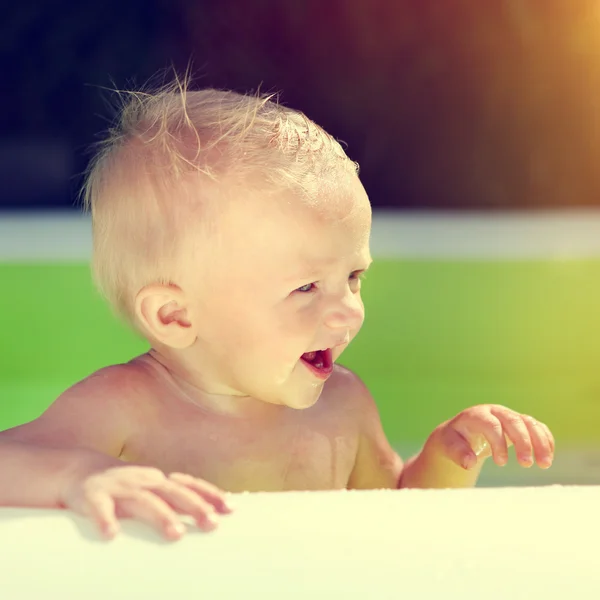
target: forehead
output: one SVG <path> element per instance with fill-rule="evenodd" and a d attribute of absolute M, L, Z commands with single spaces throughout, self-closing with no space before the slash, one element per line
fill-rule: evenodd
<path fill-rule="evenodd" d="M 265 271 L 283 269 L 301 270 L 325 268 L 341 261 L 369 261 L 369 241 L 371 221 L 371 212 L 368 199 L 360 181 L 356 177 L 354 181 L 331 181 L 321 186 L 317 195 L 308 199 L 302 198 L 290 191 L 273 192 L 263 195 L 254 193 L 242 198 L 233 198 L 220 218 L 218 255 L 234 269 L 261 269 Z"/>

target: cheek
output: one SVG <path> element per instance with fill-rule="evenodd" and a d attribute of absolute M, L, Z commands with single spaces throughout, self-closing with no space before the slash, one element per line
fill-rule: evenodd
<path fill-rule="evenodd" d="M 260 315 L 247 303 L 241 303 L 232 298 L 221 295 L 218 302 L 202 306 L 198 312 L 198 326 L 199 338 L 214 348 L 234 354 L 246 349 L 260 337 L 261 321 Z"/>
<path fill-rule="evenodd" d="M 304 307 L 299 308 L 291 303 L 278 315 L 277 326 L 281 333 L 290 339 L 304 340 L 313 336 L 315 331 L 320 321 L 320 314 L 316 303 L 311 303 Z"/>
<path fill-rule="evenodd" d="M 263 358 L 274 366 L 279 365 L 286 369 L 298 361 L 302 353 L 306 351 L 308 342 L 314 337 L 315 323 L 314 317 L 310 311 L 299 311 L 296 306 L 284 305 L 269 313 L 262 321 L 262 325 L 257 333 L 259 337 L 256 348 L 261 350 Z"/>

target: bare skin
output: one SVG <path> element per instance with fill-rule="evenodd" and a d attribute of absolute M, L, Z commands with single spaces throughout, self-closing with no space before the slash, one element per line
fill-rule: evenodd
<path fill-rule="evenodd" d="M 336 367 L 319 400 L 313 407 L 300 411 L 281 406 L 272 406 L 267 415 L 245 417 L 209 412 L 189 402 L 178 390 L 168 372 L 148 353 L 126 364 L 107 368 L 80 383 L 56 401 L 42 417 L 32 423 L 11 430 L 20 440 L 53 445 L 58 439 L 69 445 L 86 447 L 129 463 L 156 467 L 165 473 L 182 472 L 207 481 L 228 492 L 343 489 L 347 487 L 354 464 L 359 440 L 360 416 L 359 398 L 352 398 L 353 374 L 341 367 Z M 113 423 L 125 424 L 117 430 L 110 428 Z"/>
<path fill-rule="evenodd" d="M 482 405 L 468 409 L 433 430 L 420 453 L 405 463 L 392 449 L 384 433 L 374 400 L 358 377 L 343 367 L 314 371 L 302 357 L 325 348 L 334 363 L 359 331 L 364 319 L 360 278 L 371 262 L 369 243 L 371 213 L 366 195 L 357 177 L 341 176 L 321 185 L 315 202 L 309 204 L 283 192 L 235 200 L 244 190 L 233 190 L 222 208 L 217 236 L 198 242 L 198 255 L 190 254 L 183 278 L 168 285 L 150 284 L 139 290 L 135 300 L 135 320 L 152 345 L 150 351 L 126 364 L 105 368 L 67 390 L 39 419 L 0 434 L 0 505 L 63 506 L 92 518 L 108 538 L 118 531 L 118 517 L 133 517 L 147 522 L 174 540 L 184 533 L 178 513 L 192 514 L 201 528 L 209 530 L 215 527 L 217 514 L 229 513 L 225 492 L 420 487 L 465 487 L 474 485 L 485 460 L 491 455 L 497 464 L 505 464 L 508 445 L 515 444 L 521 465 L 549 467 L 555 449 L 552 435 L 545 425 L 502 406 Z"/>
<path fill-rule="evenodd" d="M 84 448 L 118 460 L 106 471 L 92 466 L 91 478 L 104 477 L 100 484 L 107 488 L 127 467 L 117 467 L 122 462 L 158 469 L 164 473 L 184 473 L 219 488 L 211 498 L 199 494 L 208 504 L 192 501 L 182 507 L 168 500 L 169 513 L 139 506 L 117 511 L 117 516 L 134 516 L 160 528 L 170 537 L 177 537 L 181 532 L 175 511 L 196 514 L 200 526 L 211 530 L 216 512 L 228 513 L 226 496 L 221 492 L 347 489 L 364 484 L 356 468 L 356 459 L 365 422 L 372 422 L 365 413 L 375 410 L 371 397 L 360 393 L 365 389 L 353 373 L 336 365 L 317 403 L 302 411 L 279 405 L 267 405 L 263 413 L 246 415 L 220 413 L 192 404 L 170 374 L 150 353 L 143 355 L 124 365 L 117 365 L 101 370 L 68 390 L 37 420 L 4 432 L 0 438 L 43 447 Z M 380 457 L 372 456 L 383 469 L 371 469 L 369 476 L 376 478 L 377 487 L 396 487 L 402 464 L 385 439 L 381 428 L 376 428 Z M 96 519 L 107 536 L 117 531 L 116 520 L 85 505 L 98 502 L 94 498 L 83 500 L 79 490 L 81 482 L 77 478 L 74 490 L 68 489 L 57 503 Z M 146 472 L 132 469 L 130 479 L 137 479 Z M 138 488 L 159 488 L 140 479 Z"/>
<path fill-rule="evenodd" d="M 336 365 L 316 405 L 302 411 L 273 405 L 261 415 L 234 415 L 208 411 L 190 403 L 170 374 L 149 352 L 126 364 L 105 368 L 65 392 L 38 420 L 2 433 L 0 438 L 43 447 L 85 448 L 115 460 L 111 465 L 86 461 L 90 472 L 74 477 L 58 496 L 56 506 L 65 506 L 94 519 L 107 537 L 113 537 L 118 530 L 117 517 L 134 517 L 149 523 L 174 540 L 185 532 L 177 513 L 192 514 L 201 528 L 211 530 L 218 524 L 217 515 L 231 512 L 225 492 L 258 491 L 366 489 L 413 487 L 469 487 L 475 483 L 485 460 L 495 451 L 497 464 L 505 464 L 507 447 L 515 442 L 522 465 L 528 467 L 535 461 L 544 469 L 550 465 L 555 443 L 545 425 L 537 423 L 531 436 L 513 429 L 499 440 L 482 432 L 487 407 L 473 407 L 435 429 L 420 453 L 404 464 L 386 440 L 373 399 L 355 374 Z M 495 411 L 524 426 L 533 419 L 498 406 Z M 103 491 L 105 500 L 94 494 L 94 487 Z M 470 429 L 459 423 L 475 419 Z M 118 490 L 125 480 L 128 493 Z M 466 469 L 463 461 L 473 460 Z"/>

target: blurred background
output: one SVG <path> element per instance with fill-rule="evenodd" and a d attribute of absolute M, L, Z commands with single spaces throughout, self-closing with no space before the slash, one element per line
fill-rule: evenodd
<path fill-rule="evenodd" d="M 487 209 L 598 206 L 600 177 L 596 164 L 600 155 L 600 4 L 595 0 L 507 0 L 491 3 L 466 0 L 131 0 L 95 2 L 60 0 L 5 0 L 0 35 L 4 58 L 1 141 L 2 206 L 19 209 L 73 207 L 73 192 L 89 157 L 85 151 L 108 125 L 107 88 L 141 85 L 162 69 L 174 66 L 182 73 L 191 59 L 199 85 L 249 90 L 281 91 L 283 102 L 300 109 L 348 144 L 348 154 L 361 164 L 363 179 L 375 207 L 410 209 Z"/>
<path fill-rule="evenodd" d="M 64 388 L 91 371 L 144 350 L 145 344 L 115 321 L 91 285 L 88 271 L 90 223 L 80 215 L 77 194 L 92 146 L 112 120 L 109 89 L 138 87 L 166 68 L 184 72 L 190 63 L 198 86 L 281 92 L 281 102 L 301 110 L 346 144 L 349 156 L 361 165 L 361 177 L 376 211 L 373 242 L 376 264 L 365 287 L 368 316 L 363 332 L 341 361 L 361 373 L 377 399 L 390 440 L 404 453 L 415 452 L 435 425 L 471 404 L 497 401 L 547 421 L 557 436 L 560 459 L 547 474 L 508 468 L 485 471 L 482 484 L 600 483 L 600 214 L 600 0 L 508 0 L 484 3 L 477 0 L 184 0 L 6 1 L 0 23 L 3 90 L 0 117 L 0 429 L 36 417 Z"/>

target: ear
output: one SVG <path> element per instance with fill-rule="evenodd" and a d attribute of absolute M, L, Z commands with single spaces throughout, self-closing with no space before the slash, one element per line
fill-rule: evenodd
<path fill-rule="evenodd" d="M 192 345 L 196 339 L 196 332 L 192 324 L 188 301 L 184 293 L 178 286 L 153 284 L 144 287 L 138 292 L 135 302 L 135 314 L 143 329 L 150 337 L 172 348 L 183 349 Z"/>

